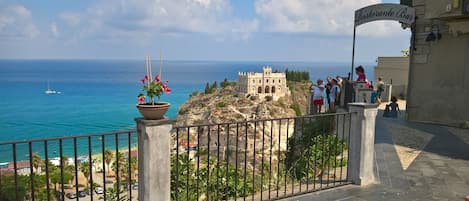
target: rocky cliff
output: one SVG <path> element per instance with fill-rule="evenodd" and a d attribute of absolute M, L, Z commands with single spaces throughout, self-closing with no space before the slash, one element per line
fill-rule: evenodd
<path fill-rule="evenodd" d="M 306 114 L 308 107 L 308 98 L 310 94 L 310 88 L 311 84 L 306 82 L 292 82 L 288 84 L 291 91 L 291 95 L 281 98 L 277 101 L 273 101 L 269 99 L 260 99 L 254 96 L 244 96 L 238 95 L 234 87 L 227 87 L 223 89 L 218 89 L 212 93 L 208 94 L 200 94 L 194 95 L 184 104 L 179 109 L 177 120 L 177 125 L 213 124 L 216 123 L 233 123 L 246 120 L 261 119 L 268 119 L 286 117 L 292 117 Z"/>

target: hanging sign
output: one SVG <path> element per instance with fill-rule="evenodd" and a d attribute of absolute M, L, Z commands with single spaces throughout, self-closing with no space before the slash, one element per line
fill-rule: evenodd
<path fill-rule="evenodd" d="M 383 3 L 385 4 L 378 4 L 365 7 L 355 11 L 355 26 L 359 26 L 359 25 L 374 21 L 383 20 L 391 20 L 398 21 L 404 24 L 410 25 L 414 23 L 415 19 L 415 9 L 411 7 L 403 5 L 397 4 Z"/>

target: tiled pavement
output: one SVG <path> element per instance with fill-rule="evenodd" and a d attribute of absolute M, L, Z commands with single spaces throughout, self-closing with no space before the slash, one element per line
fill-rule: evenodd
<path fill-rule="evenodd" d="M 287 199 L 289 201 L 333 200 L 348 201 L 372 201 L 381 200 L 385 201 L 404 200 L 418 200 L 427 201 L 431 200 L 446 201 L 464 201 L 464 197 L 469 194 L 469 144 L 450 131 L 452 128 L 434 125 L 414 123 L 407 122 L 401 119 L 385 119 L 378 116 L 376 127 L 376 135 L 375 146 L 377 170 L 377 176 L 379 179 L 376 184 L 365 187 L 360 187 L 353 185 L 305 195 Z M 387 125 L 391 123 L 425 132 L 434 135 L 432 139 L 414 161 L 410 165 L 407 170 L 403 170 L 394 146 L 390 132 Z M 469 136 L 469 130 L 459 130 L 459 135 Z"/>

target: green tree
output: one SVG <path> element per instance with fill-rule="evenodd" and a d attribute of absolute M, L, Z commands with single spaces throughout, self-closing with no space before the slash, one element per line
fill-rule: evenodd
<path fill-rule="evenodd" d="M 118 189 L 117 186 L 117 184 L 114 184 L 114 186 L 110 188 L 107 188 L 105 192 L 106 196 L 106 200 L 109 201 L 126 201 L 127 199 L 127 195 L 125 190 L 124 190 L 121 185 Z M 104 200 L 104 197 L 100 195 L 99 200 Z"/>
<path fill-rule="evenodd" d="M 410 50 L 408 49 L 403 49 L 405 50 L 401 50 L 402 55 L 405 57 L 409 57 L 410 55 Z"/>
<path fill-rule="evenodd" d="M 3 201 L 16 201 L 16 193 L 18 193 L 18 200 L 23 200 L 26 194 L 28 187 L 28 177 L 26 176 L 18 175 L 18 189 L 17 187 L 16 189 L 14 176 L 3 176 L 2 174 L 1 179 L 0 192 L 0 200 Z"/>
<path fill-rule="evenodd" d="M 323 117 L 318 117 L 311 123 L 303 123 L 301 126 L 301 135 L 297 135 L 290 138 L 285 161 L 288 172 L 291 177 L 300 180 L 304 180 L 305 178 L 309 178 L 313 179 L 322 175 L 325 169 L 329 167 L 343 166 L 343 160 L 337 158 L 346 148 L 345 142 L 339 139 L 334 135 L 335 125 L 334 116 L 325 116 Z"/>
<path fill-rule="evenodd" d="M 63 171 L 63 184 L 61 181 L 61 174 L 60 169 L 56 169 L 52 172 L 49 174 L 51 182 L 54 184 L 54 188 L 56 192 L 57 190 L 57 184 L 64 185 L 64 184 L 68 184 L 72 179 L 73 178 L 72 173 L 68 168 L 64 168 Z"/>
<path fill-rule="evenodd" d="M 223 89 L 231 85 L 230 84 L 230 83 L 227 79 L 226 77 L 220 84 L 221 85 L 221 89 L 222 87 Z"/>
<path fill-rule="evenodd" d="M 210 92 L 210 87 L 208 82 L 207 81 L 204 92 L 205 94 L 209 94 Z"/>
<path fill-rule="evenodd" d="M 80 163 L 79 170 L 82 172 L 86 179 L 87 180 L 86 185 L 87 189 L 89 186 L 89 180 L 91 172 L 90 171 L 90 163 L 91 162 L 88 161 Z"/>
<path fill-rule="evenodd" d="M 111 162 L 112 162 L 114 154 L 111 150 L 105 150 L 104 155 L 104 160 L 106 164 L 107 170 L 108 173 L 109 171 L 109 167 Z"/>
<path fill-rule="evenodd" d="M 214 93 L 217 89 L 217 87 L 218 85 L 216 81 L 214 81 L 210 87 L 210 93 Z"/>
<path fill-rule="evenodd" d="M 135 173 L 138 169 L 138 161 L 136 157 L 132 157 L 130 161 L 130 163 L 126 160 L 123 164 L 122 168 L 123 170 L 123 176 L 126 180 L 133 177 L 131 176 L 136 174 Z M 128 174 L 129 164 L 130 166 L 130 175 L 128 175 Z"/>
<path fill-rule="evenodd" d="M 38 153 L 36 152 L 34 153 L 33 153 L 31 157 L 32 157 L 32 164 L 35 172 L 37 172 L 39 167 L 42 166 L 43 162 L 40 157 Z"/>

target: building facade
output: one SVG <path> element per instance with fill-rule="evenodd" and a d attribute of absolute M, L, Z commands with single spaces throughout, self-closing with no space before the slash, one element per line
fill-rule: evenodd
<path fill-rule="evenodd" d="M 469 0 L 413 0 L 411 6 L 415 8 L 416 12 L 416 20 L 413 34 L 410 61 L 407 108 L 408 120 L 422 122 L 427 122 L 450 125 L 462 125 L 469 121 L 469 4 Z"/>
<path fill-rule="evenodd" d="M 409 69 L 409 57 L 378 57 L 377 61 L 377 65 L 374 69 L 375 87 L 378 82 L 378 77 L 382 77 L 385 84 L 392 84 L 392 88 L 391 93 L 392 96 L 401 97 L 406 97 L 407 92 Z"/>
<path fill-rule="evenodd" d="M 253 96 L 257 96 L 262 99 L 270 95 L 275 101 L 279 98 L 291 94 L 287 86 L 286 76 L 285 73 L 280 73 L 272 72 L 272 67 L 263 67 L 263 71 L 261 73 L 251 72 L 238 72 L 238 81 L 237 90 L 240 94 Z"/>

